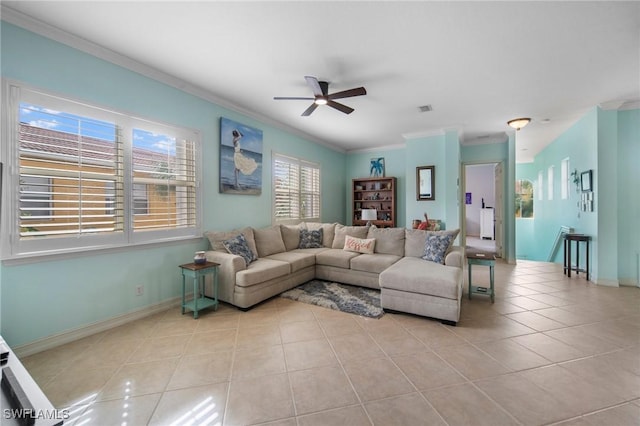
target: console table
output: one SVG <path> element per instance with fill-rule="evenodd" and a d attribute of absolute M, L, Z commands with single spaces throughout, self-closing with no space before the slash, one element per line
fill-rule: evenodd
<path fill-rule="evenodd" d="M 571 277 L 571 270 L 575 271 L 577 276 L 581 272 L 586 272 L 586 278 L 588 282 L 590 278 L 589 267 L 589 245 L 592 237 L 584 234 L 565 234 L 564 241 L 564 273 L 569 277 Z M 586 269 L 580 269 L 579 265 L 580 261 L 580 243 L 582 242 L 586 244 Z M 572 242 L 575 242 L 576 248 L 576 263 L 575 267 L 571 267 L 571 250 Z"/>
<path fill-rule="evenodd" d="M 494 279 L 495 256 L 493 253 L 467 252 L 468 272 L 468 296 L 470 300 L 473 294 L 478 294 L 489 295 L 493 304 L 495 296 Z M 480 265 L 489 266 L 490 270 L 490 288 L 472 285 L 472 265 Z"/>

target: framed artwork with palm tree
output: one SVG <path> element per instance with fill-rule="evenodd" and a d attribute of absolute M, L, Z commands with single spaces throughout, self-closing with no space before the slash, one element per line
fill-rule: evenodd
<path fill-rule="evenodd" d="M 380 157 L 376 158 L 372 158 L 370 161 L 370 177 L 384 177 L 385 175 L 385 168 L 384 157 Z"/>

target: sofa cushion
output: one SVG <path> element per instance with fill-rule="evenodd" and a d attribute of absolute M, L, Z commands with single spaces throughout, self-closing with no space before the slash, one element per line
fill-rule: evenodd
<path fill-rule="evenodd" d="M 299 224 L 297 225 L 281 225 L 281 232 L 286 251 L 297 249 L 299 245 L 300 241 L 300 232 L 303 227 Z"/>
<path fill-rule="evenodd" d="M 423 260 L 436 262 L 437 263 L 444 264 L 445 260 L 445 256 L 453 240 L 453 235 L 428 235 L 426 239 L 424 251 Z"/>
<path fill-rule="evenodd" d="M 276 278 L 285 276 L 289 274 L 291 270 L 289 263 L 273 259 L 261 258 L 248 265 L 247 269 L 240 271 L 236 273 L 236 285 L 242 287 L 248 287 L 254 285 Z"/>
<path fill-rule="evenodd" d="M 348 235 L 345 238 L 345 242 L 343 250 L 350 251 L 367 254 L 373 254 L 376 241 L 374 238 L 368 239 L 364 239 L 352 237 Z"/>
<path fill-rule="evenodd" d="M 205 232 L 205 236 L 209 239 L 212 250 L 228 253 L 223 244 L 223 242 L 237 236 L 242 233 L 245 237 L 249 246 L 256 257 L 258 257 L 258 252 L 255 244 L 254 233 L 252 227 L 247 227 L 242 229 L 235 229 L 231 231 L 226 231 L 222 232 L 216 231 L 209 231 Z"/>
<path fill-rule="evenodd" d="M 346 269 L 350 269 L 350 260 L 355 257 L 362 255 L 355 252 L 345 251 L 341 249 L 328 249 L 316 254 L 316 264 L 321 265 L 332 266 Z"/>
<path fill-rule="evenodd" d="M 328 223 L 310 222 L 306 222 L 302 224 L 306 229 L 312 230 L 323 229 L 323 246 L 328 248 L 332 248 L 333 240 L 334 240 L 336 223 Z"/>
<path fill-rule="evenodd" d="M 274 254 L 267 257 L 266 259 L 270 259 L 277 260 L 289 263 L 291 267 L 291 272 L 293 273 L 308 267 L 315 265 L 315 254 L 310 252 L 304 252 L 295 250 L 297 251 L 289 251 L 281 253 Z"/>
<path fill-rule="evenodd" d="M 399 256 L 388 254 L 363 254 L 350 260 L 350 269 L 355 270 L 376 273 L 380 273 L 401 259 L 401 256 Z"/>
<path fill-rule="evenodd" d="M 298 248 L 304 249 L 309 248 L 319 248 L 323 247 L 323 229 L 322 228 L 315 230 L 301 229 L 300 232 L 299 244 Z"/>
<path fill-rule="evenodd" d="M 405 228 L 379 228 L 375 226 L 371 226 L 368 230 L 367 238 L 376 238 L 375 253 L 390 254 L 398 256 L 403 256 L 405 247 Z"/>
<path fill-rule="evenodd" d="M 420 258 L 424 255 L 424 251 L 427 235 L 453 235 L 450 246 L 452 245 L 459 232 L 459 229 L 439 231 L 429 231 L 414 229 L 405 229 L 405 245 L 404 256 Z"/>
<path fill-rule="evenodd" d="M 357 238 L 366 238 L 368 231 L 369 227 L 365 226 L 346 226 L 339 224 L 335 224 L 335 235 L 333 241 L 332 248 L 337 249 L 343 249 L 345 242 L 345 237 L 348 235 Z"/>
<path fill-rule="evenodd" d="M 409 257 L 404 257 L 381 273 L 379 278 L 381 287 L 393 289 L 401 291 L 429 295 L 451 299 L 458 299 L 461 288 L 460 284 L 461 280 L 462 269 L 423 260 L 419 258 Z"/>
<path fill-rule="evenodd" d="M 227 251 L 231 254 L 237 255 L 242 257 L 247 265 L 258 259 L 251 250 L 245 237 L 244 234 L 239 234 L 239 235 L 224 241 L 223 244 Z"/>
<path fill-rule="evenodd" d="M 265 257 L 269 255 L 286 251 L 285 245 L 283 240 L 280 225 L 258 229 L 254 229 L 254 237 L 259 257 Z"/>

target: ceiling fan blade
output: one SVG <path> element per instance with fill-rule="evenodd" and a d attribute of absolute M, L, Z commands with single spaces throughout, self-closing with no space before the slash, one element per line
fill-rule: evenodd
<path fill-rule="evenodd" d="M 363 87 L 358 87 L 360 88 L 356 88 L 339 92 L 338 92 L 328 95 L 328 99 L 338 99 L 357 96 L 366 95 L 366 89 Z"/>
<path fill-rule="evenodd" d="M 331 100 L 327 101 L 327 105 L 336 109 L 346 114 L 349 114 L 354 111 L 354 109 L 347 106 Z"/>
<path fill-rule="evenodd" d="M 300 115 L 304 116 L 308 116 L 319 106 L 315 103 L 313 103 Z"/>
<path fill-rule="evenodd" d="M 305 76 L 305 79 L 312 90 L 315 96 L 323 96 L 324 94 L 317 79 L 317 78 L 310 76 Z"/>
<path fill-rule="evenodd" d="M 306 97 L 275 97 L 272 99 L 277 100 L 313 100 L 316 98 Z"/>

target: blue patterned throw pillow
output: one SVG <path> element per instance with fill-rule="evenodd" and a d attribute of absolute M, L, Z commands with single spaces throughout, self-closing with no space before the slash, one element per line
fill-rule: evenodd
<path fill-rule="evenodd" d="M 308 248 L 323 248 L 323 231 L 321 227 L 320 229 L 314 230 L 300 229 L 300 237 L 299 248 L 303 249 Z"/>
<path fill-rule="evenodd" d="M 252 251 L 249 247 L 248 243 L 243 233 L 224 241 L 222 243 L 227 251 L 231 254 L 238 255 L 244 258 L 246 266 L 257 259 Z"/>
<path fill-rule="evenodd" d="M 437 263 L 444 264 L 445 256 L 450 244 L 453 239 L 453 235 L 428 235 L 425 243 L 424 252 L 422 259 L 435 262 Z"/>

